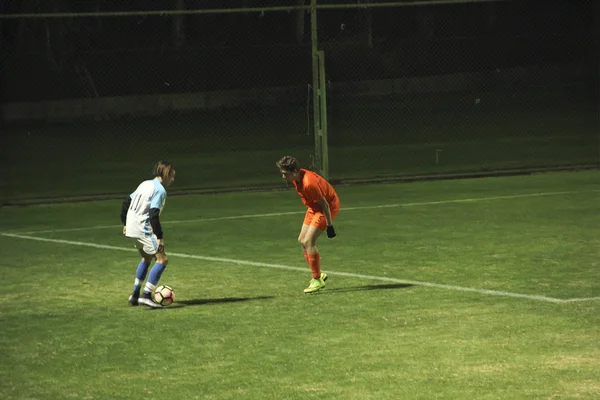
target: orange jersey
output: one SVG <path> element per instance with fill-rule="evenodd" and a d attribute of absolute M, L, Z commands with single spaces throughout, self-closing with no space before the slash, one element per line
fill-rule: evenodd
<path fill-rule="evenodd" d="M 302 201 L 307 207 L 318 211 L 322 211 L 318 203 L 318 201 L 324 198 L 332 209 L 339 209 L 339 198 L 333 186 L 326 180 L 315 172 L 304 169 L 300 169 L 301 178 L 301 182 L 293 181 L 293 184 L 302 200 Z"/>

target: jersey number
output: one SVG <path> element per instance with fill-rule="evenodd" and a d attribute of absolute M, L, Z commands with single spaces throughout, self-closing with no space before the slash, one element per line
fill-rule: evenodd
<path fill-rule="evenodd" d="M 133 199 L 130 206 L 130 210 L 133 210 L 134 212 L 138 212 L 142 200 L 142 196 L 141 194 L 137 194 Z"/>

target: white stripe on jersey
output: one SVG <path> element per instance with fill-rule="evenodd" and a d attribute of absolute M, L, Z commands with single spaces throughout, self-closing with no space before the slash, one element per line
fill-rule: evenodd
<path fill-rule="evenodd" d="M 150 208 L 157 208 L 162 211 L 165 204 L 166 198 L 166 190 L 158 179 L 143 181 L 134 192 L 130 195 L 131 199 L 131 203 L 127 213 L 126 228 L 126 237 L 141 238 L 151 236 L 153 232 L 150 222 Z"/>

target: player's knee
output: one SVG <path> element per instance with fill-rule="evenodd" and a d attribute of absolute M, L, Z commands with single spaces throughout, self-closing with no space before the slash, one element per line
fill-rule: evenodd
<path fill-rule="evenodd" d="M 301 233 L 298 237 L 298 243 L 302 246 L 304 246 L 304 244 L 307 238 L 307 235 L 303 233 Z"/>
<path fill-rule="evenodd" d="M 305 237 L 301 239 L 298 240 L 303 248 L 311 247 L 313 245 L 312 240 L 310 237 Z"/>
<path fill-rule="evenodd" d="M 166 254 L 157 254 L 157 262 L 166 266 L 168 263 L 168 258 Z"/>

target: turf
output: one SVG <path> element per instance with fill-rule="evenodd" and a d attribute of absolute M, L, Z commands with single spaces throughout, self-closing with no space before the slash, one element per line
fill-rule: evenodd
<path fill-rule="evenodd" d="M 127 305 L 138 257 L 121 234 L 118 200 L 0 208 L 3 301 L 0 310 L 0 399 L 129 399 L 135 397 L 194 399 L 596 399 L 600 397 L 600 312 L 600 237 L 600 188 L 598 171 L 520 176 L 408 183 L 338 186 L 343 208 L 336 221 L 337 238 L 319 240 L 323 268 L 331 277 L 325 290 L 310 296 L 301 292 L 311 278 L 296 241 L 302 218 L 302 206 L 294 191 L 170 196 L 162 216 L 170 263 L 160 282 L 173 286 L 177 299 L 173 306 L 157 311 Z"/>

